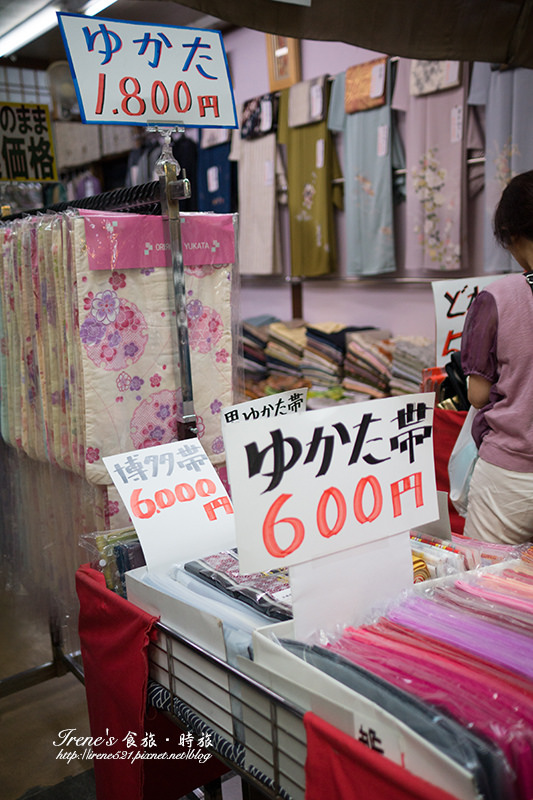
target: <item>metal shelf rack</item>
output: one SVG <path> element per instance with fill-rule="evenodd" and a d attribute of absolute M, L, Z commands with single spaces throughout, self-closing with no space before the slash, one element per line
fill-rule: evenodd
<path fill-rule="evenodd" d="M 242 778 L 244 783 L 258 793 L 254 795 L 278 800 L 303 800 L 305 793 L 305 773 L 306 739 L 303 719 L 304 711 L 243 672 L 162 623 L 157 623 L 158 639 L 148 650 L 150 680 L 148 695 L 149 702 L 173 720 L 179 727 L 209 742 L 208 750 Z"/>

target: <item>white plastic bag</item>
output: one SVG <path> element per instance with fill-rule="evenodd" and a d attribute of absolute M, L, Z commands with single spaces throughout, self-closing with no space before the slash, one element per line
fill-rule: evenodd
<path fill-rule="evenodd" d="M 472 423 L 478 409 L 471 406 L 468 412 L 449 459 L 448 468 L 450 487 L 450 498 L 458 513 L 462 516 L 466 516 L 469 486 L 473 470 L 478 457 L 478 450 L 471 433 Z"/>

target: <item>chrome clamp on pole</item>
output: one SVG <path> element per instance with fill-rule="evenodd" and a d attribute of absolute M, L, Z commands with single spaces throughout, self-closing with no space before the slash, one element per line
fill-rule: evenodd
<path fill-rule="evenodd" d="M 168 223 L 172 261 L 172 269 L 177 325 L 179 366 L 183 408 L 183 422 L 178 421 L 178 440 L 197 437 L 197 421 L 194 409 L 192 380 L 186 302 L 186 295 L 179 207 L 179 200 L 191 197 L 191 187 L 188 179 L 173 155 L 171 144 L 171 129 L 163 129 L 155 127 L 148 130 L 155 130 L 163 135 L 164 139 L 161 154 L 154 167 L 159 178 L 161 194 L 161 209 L 163 217 L 168 219 Z"/>

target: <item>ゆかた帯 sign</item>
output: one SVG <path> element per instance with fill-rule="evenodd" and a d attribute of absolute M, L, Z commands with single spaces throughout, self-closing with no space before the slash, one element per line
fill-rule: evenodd
<path fill-rule="evenodd" d="M 388 536 L 436 519 L 438 512 L 434 465 L 432 432 L 434 397 L 432 393 L 389 398 L 291 415 L 284 418 L 258 420 L 252 423 L 226 426 L 224 436 L 232 493 L 241 572 L 251 572 L 300 563 Z"/>

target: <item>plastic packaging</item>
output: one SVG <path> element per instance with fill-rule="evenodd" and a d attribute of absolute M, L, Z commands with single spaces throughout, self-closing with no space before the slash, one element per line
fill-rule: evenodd
<path fill-rule="evenodd" d="M 256 628 L 264 626 L 272 622 L 269 618 L 241 602 L 222 593 L 184 570 L 181 565 L 173 565 L 166 573 L 149 571 L 143 577 L 143 583 L 167 594 L 195 608 L 213 615 L 222 620 L 227 652 L 229 662 L 235 664 L 237 655 L 251 656 L 251 634 Z"/>
<path fill-rule="evenodd" d="M 355 691 L 371 700 L 390 713 L 467 770 L 473 773 L 478 791 L 485 800 L 500 800 L 513 797 L 512 783 L 513 776 L 499 747 L 479 736 L 460 724 L 451 716 L 432 704 L 426 703 L 409 693 L 341 655 L 328 649 L 287 640 L 280 640 L 281 646 Z"/>
<path fill-rule="evenodd" d="M 431 578 L 437 578 L 465 571 L 466 568 L 464 556 L 458 551 L 454 549 L 438 546 L 431 542 L 423 540 L 415 536 L 410 539 L 412 554 L 423 559 L 428 568 Z"/>
<path fill-rule="evenodd" d="M 478 456 L 478 450 L 471 433 L 473 420 L 478 410 L 471 405 L 467 414 L 454 446 L 448 462 L 448 469 L 450 484 L 450 499 L 458 512 L 462 517 L 466 516 L 468 501 L 468 495 L 471 478 Z"/>
<path fill-rule="evenodd" d="M 104 574 L 107 588 L 126 598 L 125 578 L 125 572 L 136 567 L 142 566 L 146 563 L 140 542 L 134 528 L 125 528 L 120 530 L 100 531 L 84 534 L 80 538 L 80 544 L 84 549 L 91 566 Z"/>
<path fill-rule="evenodd" d="M 524 693 L 506 674 L 492 669 L 489 674 L 483 671 L 480 662 L 466 658 L 459 662 L 454 661 L 453 652 L 434 648 L 432 639 L 418 635 L 416 642 L 403 635 L 401 626 L 394 626 L 395 638 L 390 635 L 386 622 L 378 628 L 347 629 L 342 640 L 332 645 L 332 649 L 424 701 L 451 713 L 462 725 L 495 743 L 505 755 L 512 778 L 513 792 L 510 797 L 529 798 L 533 789 L 533 768 L 530 755 L 533 742 L 533 695 Z"/>
<path fill-rule="evenodd" d="M 289 579 L 287 569 L 272 570 L 267 572 L 248 574 L 241 574 L 239 570 L 239 563 L 237 550 L 233 549 L 208 556 L 185 564 L 183 569 L 222 592 L 250 606 L 271 618 L 279 620 L 286 620 L 292 618 L 292 608 Z"/>

